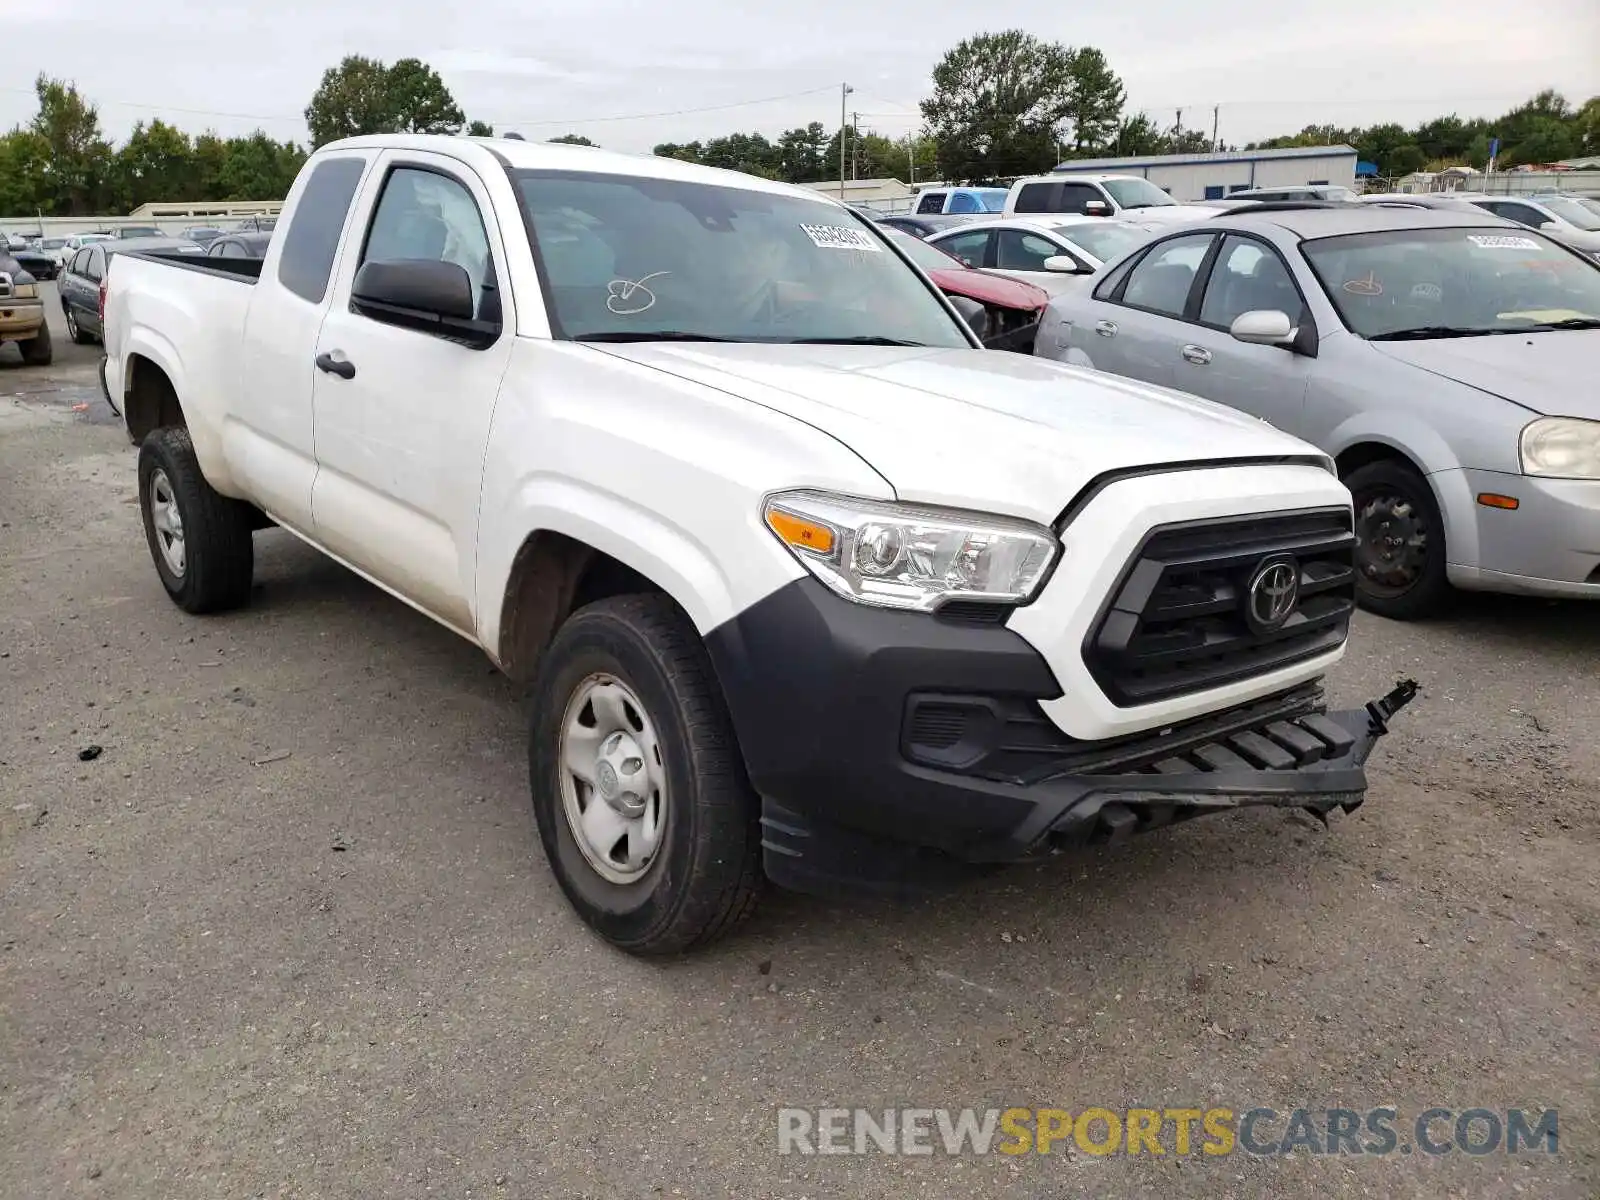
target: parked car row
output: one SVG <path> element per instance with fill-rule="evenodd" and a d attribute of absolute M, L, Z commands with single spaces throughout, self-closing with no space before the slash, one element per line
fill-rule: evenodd
<path fill-rule="evenodd" d="M 1478 209 L 1542 232 L 1554 239 L 1600 260 L 1600 202 L 1588 198 L 1555 194 L 1541 194 L 1510 196 L 1457 191 L 1425 194 L 1376 194 L 1361 197 L 1362 202 L 1389 207 L 1405 207 L 1458 212 Z"/>
<path fill-rule="evenodd" d="M 1355 499 L 1357 587 L 1368 608 L 1406 619 L 1437 611 L 1453 587 L 1600 599 L 1600 395 L 1592 385 L 1600 351 L 1600 265 L 1547 228 L 1529 229 L 1494 216 L 1491 205 L 1457 201 L 1437 204 L 1261 205 L 1170 231 L 1105 267 L 1090 287 L 1055 296 L 1036 339 L 1035 354 L 1199 395 L 1263 419 L 1331 454 Z"/>

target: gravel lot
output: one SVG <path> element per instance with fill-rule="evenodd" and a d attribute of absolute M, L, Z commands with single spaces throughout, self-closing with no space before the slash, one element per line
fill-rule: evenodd
<path fill-rule="evenodd" d="M 0 1196 L 325 1197 L 1474 1196 L 1600 1196 L 1600 815 L 1600 608 L 1479 598 L 1448 620 L 1407 627 L 1364 617 L 1332 687 L 1340 701 L 1364 701 L 1410 673 L 1426 688 L 1377 755 L 1367 807 L 1324 828 L 1299 814 L 1256 812 L 1215 818 L 1120 848 L 1011 871 L 920 908 L 846 908 L 781 894 L 735 939 L 681 964 L 644 964 L 612 952 L 579 925 L 548 875 L 527 808 L 521 700 L 475 649 L 276 530 L 259 536 L 255 607 L 220 619 L 190 619 L 164 600 L 138 526 L 133 452 L 93 382 L 97 348 L 74 348 L 58 329 L 57 365 L 35 371 L 0 353 Z M 1256 1157 L 779 1157 L 777 1105 L 1155 1107 L 1398 1107 L 1401 1132 L 1423 1108 L 1560 1108 L 1560 1154 Z"/>

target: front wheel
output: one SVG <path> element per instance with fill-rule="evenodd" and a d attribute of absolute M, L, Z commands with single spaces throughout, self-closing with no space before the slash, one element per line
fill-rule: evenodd
<path fill-rule="evenodd" d="M 216 492 L 202 474 L 187 429 L 166 427 L 151 432 L 141 444 L 138 462 L 139 499 L 147 541 L 160 578 L 171 599 L 187 612 L 199 614 L 239 607 L 248 601 L 253 573 L 252 511 L 249 506 Z"/>
<path fill-rule="evenodd" d="M 70 340 L 75 344 L 87 344 L 93 340 L 91 335 L 81 329 L 74 311 L 70 306 L 64 306 L 65 321 Z"/>
<path fill-rule="evenodd" d="M 1447 578 L 1444 529 L 1436 501 L 1426 480 L 1406 463 L 1382 459 L 1352 470 L 1343 480 L 1352 493 L 1357 543 L 1355 551 L 1357 598 L 1363 607 L 1386 617 L 1405 621 L 1439 613 L 1451 596 Z"/>
<path fill-rule="evenodd" d="M 757 803 L 744 772 L 728 712 L 702 641 L 684 613 L 665 595 L 641 594 L 610 598 L 583 608 L 565 622 L 543 659 L 534 691 L 529 750 L 532 803 L 546 856 L 564 893 L 586 923 L 619 948 L 640 955 L 672 954 L 720 938 L 755 908 L 761 881 Z"/>

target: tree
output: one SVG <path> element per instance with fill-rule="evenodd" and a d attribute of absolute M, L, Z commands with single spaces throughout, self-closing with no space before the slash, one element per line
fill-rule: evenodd
<path fill-rule="evenodd" d="M 352 55 L 326 71 L 304 114 L 315 147 L 340 138 L 376 133 L 399 132 L 443 134 L 457 134 L 465 123 L 465 116 L 436 72 L 418 59 L 401 59 L 390 67 L 375 59 Z"/>
<path fill-rule="evenodd" d="M 1588 100 L 1575 115 L 1574 121 L 1582 155 L 1600 153 L 1600 95 Z"/>
<path fill-rule="evenodd" d="M 389 114 L 394 124 L 393 131 L 420 134 L 453 135 L 458 134 L 465 123 L 465 117 L 438 73 L 418 59 L 407 58 L 396 61 L 386 72 L 386 88 Z"/>
<path fill-rule="evenodd" d="M 1164 136 L 1167 154 L 1197 154 L 1211 152 L 1211 139 L 1204 130 L 1192 128 L 1187 130 L 1182 130 L 1174 124 Z"/>
<path fill-rule="evenodd" d="M 276 199 L 285 196 L 306 156 L 300 148 L 290 143 L 279 143 L 258 130 L 247 137 L 230 139 L 225 143 L 226 156 L 216 184 L 223 200 L 249 200 Z"/>
<path fill-rule="evenodd" d="M 148 124 L 138 122 L 117 155 L 114 174 L 120 207 L 132 208 L 149 201 L 199 199 L 200 183 L 194 147 L 188 135 L 156 118 Z"/>
<path fill-rule="evenodd" d="M 48 194 L 45 185 L 51 149 L 45 139 L 31 129 L 14 129 L 0 139 L 0 211 L 8 214 L 31 213 L 54 209 L 54 197 Z"/>
<path fill-rule="evenodd" d="M 1019 29 L 967 38 L 947 53 L 933 71 L 933 94 L 920 104 L 929 135 L 936 141 L 939 171 L 950 180 L 973 182 L 1044 171 L 1056 163 L 1058 135 L 1070 124 L 1075 145 L 1079 137 L 1078 121 L 1083 121 L 1082 137 L 1110 135 L 1120 117 L 1122 100 L 1119 82 L 1112 105 L 1092 103 L 1088 78 L 1104 65 L 1104 56 L 1041 40 Z M 1085 82 L 1079 86 L 1079 72 L 1085 72 Z"/>
<path fill-rule="evenodd" d="M 779 177 L 787 182 L 796 183 L 820 181 L 828 177 L 826 152 L 829 140 L 821 122 L 812 122 L 806 126 L 786 130 L 776 142 Z M 837 174 L 837 155 L 835 151 L 833 172 Z"/>
<path fill-rule="evenodd" d="M 1119 78 L 1111 69 L 1103 53 L 1092 46 L 1073 50 L 1067 89 L 1067 102 L 1064 117 L 1066 128 L 1058 132 L 1058 137 L 1070 147 L 1071 156 L 1078 157 L 1102 153 L 1118 130 L 1125 99 L 1125 90 Z"/>
<path fill-rule="evenodd" d="M 736 133 L 706 141 L 699 149 L 699 161 L 708 166 L 738 171 L 767 178 L 778 178 L 781 164 L 781 156 L 779 148 L 758 132 L 749 134 Z"/>
<path fill-rule="evenodd" d="M 1391 177 L 1398 177 L 1422 170 L 1429 160 L 1420 147 L 1413 143 L 1408 143 L 1392 149 L 1382 165 L 1382 170 Z"/>
<path fill-rule="evenodd" d="M 652 152 L 655 156 L 674 158 L 685 161 L 698 163 L 702 161 L 702 142 L 697 141 L 689 143 L 664 143 L 654 146 Z"/>
<path fill-rule="evenodd" d="M 1111 149 L 1112 153 L 1118 156 L 1146 156 L 1164 153 L 1167 145 L 1167 137 L 1146 114 L 1141 112 L 1120 122 Z"/>
<path fill-rule="evenodd" d="M 598 144 L 584 136 L 573 134 L 567 134 L 548 139 L 550 143 L 597 147 Z"/>
<path fill-rule="evenodd" d="M 104 186 L 110 168 L 111 148 L 100 132 L 97 109 L 85 101 L 73 84 L 51 79 L 41 73 L 34 82 L 39 108 L 30 129 L 44 143 L 48 157 L 41 171 L 42 194 L 48 197 L 49 208 L 74 215 L 92 212 L 97 191 Z"/>
<path fill-rule="evenodd" d="M 466 136 L 479 137 L 494 137 L 493 126 L 489 123 L 478 120 L 469 121 L 466 131 Z"/>
<path fill-rule="evenodd" d="M 1511 151 L 1503 159 L 1506 165 L 1544 164 L 1575 156 L 1581 143 L 1573 122 L 1560 120 L 1546 116 L 1533 117 L 1523 126 L 1520 137 Z"/>

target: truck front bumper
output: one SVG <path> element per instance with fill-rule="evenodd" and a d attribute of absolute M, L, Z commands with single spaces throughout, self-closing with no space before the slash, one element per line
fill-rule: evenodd
<path fill-rule="evenodd" d="M 1327 713 L 1315 683 L 1170 726 L 1094 743 L 1072 740 L 1047 719 L 1038 703 L 1060 695 L 1058 683 L 1034 647 L 1000 622 L 868 608 L 837 597 L 814 579 L 790 584 L 707 637 L 761 810 L 765 867 L 773 882 L 805 892 L 909 895 L 971 873 L 975 866 L 1022 860 L 1076 844 L 1117 839 L 1209 813 L 1256 805 L 1351 811 L 1365 800 L 1365 762 L 1392 715 L 1416 694 L 1409 681 L 1364 709 Z"/>
<path fill-rule="evenodd" d="M 37 336 L 45 323 L 45 312 L 42 302 L 35 300 L 19 300 L 8 298 L 0 300 L 0 337 L 9 340 L 26 340 Z"/>

